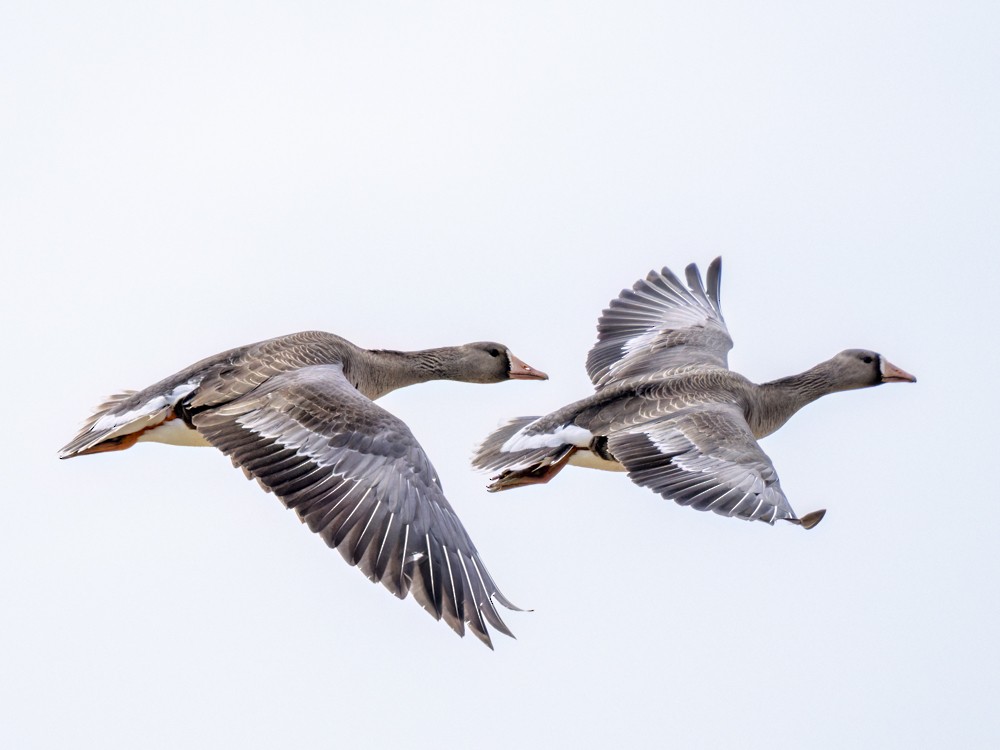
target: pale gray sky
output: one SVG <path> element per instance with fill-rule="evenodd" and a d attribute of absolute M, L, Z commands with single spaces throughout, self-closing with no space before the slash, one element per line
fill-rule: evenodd
<path fill-rule="evenodd" d="M 997 747 L 1000 668 L 995 435 L 1000 216 L 997 3 L 567 3 L 13 2 L 0 5 L 0 247 L 3 251 L 7 478 L 0 535 L 0 746 L 21 748 L 334 747 Z M 435 463 L 448 494 L 506 595 L 535 612 L 505 617 L 519 640 L 497 637 L 494 653 L 368 582 L 216 452 L 145 444 L 126 452 L 58 462 L 54 454 L 105 394 L 147 385 L 203 356 L 243 343 L 311 327 L 337 332 L 363 346 L 411 349 L 495 338 L 552 377 L 547 383 L 429 384 L 394 393 L 380 403 L 407 421 Z M 724 255 L 723 308 L 735 342 L 731 366 L 758 381 L 798 372 L 846 347 L 876 348 L 921 382 L 835 395 L 808 408 L 765 444 L 796 510 L 830 509 L 815 531 L 743 523 L 674 506 L 618 475 L 567 469 L 553 484 L 490 496 L 467 462 L 473 446 L 504 417 L 545 412 L 590 392 L 583 365 L 601 308 L 649 269 L 709 260 Z"/>

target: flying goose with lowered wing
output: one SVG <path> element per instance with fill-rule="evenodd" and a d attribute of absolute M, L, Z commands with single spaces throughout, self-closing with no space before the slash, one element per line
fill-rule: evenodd
<path fill-rule="evenodd" d="M 510 636 L 493 603 L 517 610 L 498 589 L 465 528 L 446 499 L 437 472 L 405 423 L 372 402 L 395 389 L 417 383 L 440 379 L 490 384 L 510 379 L 546 379 L 547 375 L 526 365 L 501 344 L 486 342 L 412 352 L 363 349 L 336 335 L 315 331 L 288 335 L 233 349 L 207 358 L 143 390 L 120 393 L 107 399 L 59 454 L 61 458 L 125 449 L 144 441 L 217 447 L 266 490 L 273 493 L 330 546 L 338 549 L 346 561 L 402 599 L 410 592 L 435 619 L 443 618 L 461 636 L 467 626 L 481 641 L 493 648 L 487 624 Z"/>

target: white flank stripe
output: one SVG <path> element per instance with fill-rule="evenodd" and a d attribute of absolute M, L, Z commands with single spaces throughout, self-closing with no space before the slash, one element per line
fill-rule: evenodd
<path fill-rule="evenodd" d="M 568 424 L 548 433 L 524 434 L 523 430 L 516 433 L 501 447 L 501 452 L 518 452 L 543 448 L 554 448 L 569 444 L 579 447 L 588 447 L 594 436 L 590 431 L 573 424 Z"/>
<path fill-rule="evenodd" d="M 200 378 L 196 380 L 191 380 L 177 386 L 168 393 L 156 396 L 138 407 L 127 412 L 118 414 L 110 413 L 104 415 L 94 423 L 92 431 L 112 430 L 138 419 L 155 413 L 167 407 L 173 407 L 183 398 L 196 389 L 200 383 Z"/>

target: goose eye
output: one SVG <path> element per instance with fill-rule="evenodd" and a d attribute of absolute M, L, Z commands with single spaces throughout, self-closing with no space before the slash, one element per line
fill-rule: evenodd
<path fill-rule="evenodd" d="M 496 348 L 492 348 L 488 350 L 488 354 L 493 357 L 497 357 L 500 355 L 500 351 Z"/>
<path fill-rule="evenodd" d="M 865 355 L 864 357 L 863 355 L 862 361 L 867 364 L 869 364 L 873 362 L 873 358 L 869 355 Z"/>

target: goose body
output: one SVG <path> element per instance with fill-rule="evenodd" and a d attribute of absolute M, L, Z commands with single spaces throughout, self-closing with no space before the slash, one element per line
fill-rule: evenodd
<path fill-rule="evenodd" d="M 707 289 L 695 264 L 686 267 L 687 286 L 667 268 L 651 273 L 614 299 L 598 320 L 598 340 L 587 357 L 587 369 L 596 391 L 590 396 L 542 417 L 518 417 L 501 426 L 480 445 L 472 461 L 479 468 L 496 472 L 490 491 L 548 482 L 567 464 L 627 472 L 632 481 L 680 504 L 748 520 L 787 521 L 810 528 L 821 520 L 824 510 L 797 517 L 782 491 L 774 466 L 756 441 L 780 428 L 797 411 L 815 399 L 834 392 L 894 382 L 916 382 L 914 378 L 872 351 L 849 349 L 803 373 L 760 385 L 728 369 L 727 355 L 733 344 L 723 319 L 720 302 L 721 259 L 714 260 L 707 270 Z"/>
<path fill-rule="evenodd" d="M 336 335 L 311 330 L 232 349 L 203 360 L 141 391 L 128 391 L 108 398 L 59 454 L 61 458 L 125 449 L 141 441 L 213 446 L 223 451 L 246 475 L 277 496 L 347 561 L 403 599 L 411 590 L 418 602 L 437 619 L 443 618 L 461 636 L 467 626 L 481 640 L 492 648 L 487 624 L 510 636 L 493 603 L 516 609 L 497 588 L 464 527 L 443 494 L 441 481 L 422 448 L 404 423 L 372 401 L 402 386 L 442 379 L 486 384 L 511 379 L 546 379 L 545 375 L 517 359 L 504 345 L 488 342 L 414 352 L 363 349 Z"/>

